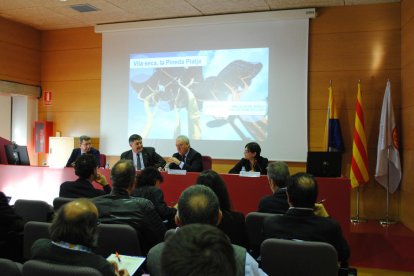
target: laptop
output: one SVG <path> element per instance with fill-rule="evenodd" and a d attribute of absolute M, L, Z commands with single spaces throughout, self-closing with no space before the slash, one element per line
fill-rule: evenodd
<path fill-rule="evenodd" d="M 307 161 L 307 167 L 306 169 L 307 173 L 311 174 L 316 177 L 341 177 L 342 156 L 342 152 L 308 152 Z"/>

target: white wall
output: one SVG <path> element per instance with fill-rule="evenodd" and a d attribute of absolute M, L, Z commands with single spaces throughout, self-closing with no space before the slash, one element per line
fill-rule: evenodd
<path fill-rule="evenodd" d="M 0 108 L 1 112 L 0 121 L 0 137 L 4 138 L 8 140 L 11 140 L 11 97 L 10 95 L 6 95 L 0 94 Z"/>

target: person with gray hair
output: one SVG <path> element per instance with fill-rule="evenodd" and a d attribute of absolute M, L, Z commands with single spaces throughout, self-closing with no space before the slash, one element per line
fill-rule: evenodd
<path fill-rule="evenodd" d="M 290 176 L 288 165 L 285 162 L 277 161 L 269 164 L 267 168 L 267 173 L 269 186 L 273 194 L 262 198 L 259 204 L 258 208 L 258 212 L 282 214 L 288 210 L 289 206 L 287 199 L 286 189 L 287 181 L 289 180 Z"/>
<path fill-rule="evenodd" d="M 91 137 L 84 135 L 83 135 L 79 137 L 79 148 L 74 148 L 67 162 L 66 167 L 74 167 L 76 159 L 80 156 L 86 153 L 92 154 L 95 158 L 96 163 L 96 167 L 99 167 L 100 161 L 100 151 L 92 147 Z"/>
<path fill-rule="evenodd" d="M 153 204 L 150 200 L 138 197 L 132 197 L 130 196 L 135 186 L 135 168 L 131 160 L 122 159 L 115 164 L 111 170 L 112 190 L 110 194 L 94 198 L 93 200 L 99 211 L 99 218 L 102 223 L 117 224 L 127 224 L 133 227 L 136 231 L 142 248 L 143 254 L 146 254 L 151 247 L 162 241 L 166 230 L 164 225 Z"/>
<path fill-rule="evenodd" d="M 201 154 L 192 148 L 191 149 L 189 139 L 186 135 L 181 135 L 176 138 L 176 143 L 177 153 L 174 153 L 172 157 L 167 158 L 167 165 L 170 169 L 185 170 L 189 172 L 201 172 L 203 169 L 202 162 L 202 158 Z"/>

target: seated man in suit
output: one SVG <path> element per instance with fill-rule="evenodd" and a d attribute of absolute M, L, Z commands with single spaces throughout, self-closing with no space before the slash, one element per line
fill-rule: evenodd
<path fill-rule="evenodd" d="M 200 172 L 203 170 L 202 163 L 202 158 L 201 154 L 192 148 L 190 146 L 189 138 L 183 135 L 181 135 L 176 138 L 176 147 L 178 152 L 173 154 L 173 157 L 167 158 L 167 162 L 170 163 L 168 168 L 172 169 L 185 170 L 189 172 Z"/>
<path fill-rule="evenodd" d="M 61 184 L 59 193 L 59 197 L 76 198 L 90 198 L 100 196 L 111 192 L 111 188 L 107 182 L 105 176 L 104 176 L 97 172 L 96 161 L 94 156 L 90 154 L 82 154 L 75 162 L 75 173 L 79 178 L 75 181 L 67 181 Z M 95 189 L 92 183 L 94 181 L 103 187 L 103 190 Z"/>
<path fill-rule="evenodd" d="M 112 276 L 119 275 L 115 265 L 110 263 L 102 256 L 94 254 L 91 250 L 96 246 L 97 236 L 98 212 L 94 204 L 86 199 L 78 199 L 68 203 L 58 210 L 50 227 L 50 239 L 39 239 L 35 241 L 31 249 L 32 259 L 53 263 L 68 265 L 94 268 L 104 275 Z M 120 271 L 120 275 L 129 275 L 127 271 Z"/>
<path fill-rule="evenodd" d="M 274 238 L 324 242 L 331 244 L 336 249 L 341 266 L 347 266 L 347 261 L 350 255 L 349 247 L 347 242 L 344 238 L 340 225 L 335 221 L 327 216 L 327 214 L 322 204 L 316 204 L 318 191 L 316 181 L 313 176 L 305 173 L 297 173 L 291 177 L 287 185 L 287 194 L 290 207 L 284 215 L 278 216 L 272 216 L 265 219 L 263 223 L 263 239 Z"/>
<path fill-rule="evenodd" d="M 150 200 L 138 197 L 132 197 L 130 196 L 135 186 L 135 176 L 136 172 L 131 160 L 122 159 L 115 164 L 111 171 L 111 176 L 113 188 L 110 194 L 94 198 L 92 200 L 98 208 L 100 221 L 103 223 L 116 224 L 127 224 L 131 226 L 136 230 L 141 246 L 143 253 L 146 254 L 151 247 L 162 241 L 166 230 L 161 218 L 156 211 L 154 205 Z"/>
<path fill-rule="evenodd" d="M 202 185 L 193 185 L 184 190 L 181 195 L 178 202 L 178 209 L 175 220 L 176 220 L 176 225 L 181 226 L 197 223 L 206 224 L 217 226 L 221 222 L 222 215 L 218 198 L 215 194 L 209 187 Z M 247 253 L 245 248 L 237 245 L 232 244 L 236 261 L 236 269 L 237 273 L 231 275 L 266 275 L 262 270 L 258 268 L 258 264 L 251 255 Z M 151 276 L 157 276 L 162 275 L 160 269 L 160 258 L 162 254 L 166 243 L 162 242 L 153 247 L 149 252 L 147 258 L 147 268 Z M 177 228 L 174 232 L 179 232 L 181 228 Z M 177 254 L 182 254 L 184 253 L 177 252 Z"/>
<path fill-rule="evenodd" d="M 95 157 L 96 167 L 99 167 L 100 163 L 100 152 L 96 149 L 92 147 L 91 137 L 84 135 L 79 137 L 80 144 L 79 148 L 74 149 L 71 154 L 67 162 L 66 167 L 73 167 L 75 162 L 78 157 L 86 153 L 92 154 Z"/>
<path fill-rule="evenodd" d="M 158 169 L 165 167 L 166 162 L 160 155 L 156 153 L 155 149 L 152 147 L 143 147 L 142 138 L 140 135 L 134 134 L 129 137 L 129 144 L 132 149 L 122 153 L 120 159 L 125 159 L 133 161 L 134 166 L 137 170 L 141 170 L 147 167 L 154 167 Z"/>
<path fill-rule="evenodd" d="M 288 165 L 285 162 L 277 161 L 268 164 L 267 171 L 269 186 L 273 194 L 268 196 L 263 197 L 259 203 L 258 212 L 268 213 L 283 214 L 288 210 L 289 206 L 287 199 L 286 188 L 286 184 L 290 176 Z"/>
<path fill-rule="evenodd" d="M 236 266 L 233 248 L 227 236 L 220 230 L 213 226 L 205 224 L 191 224 L 182 227 L 165 242 L 165 246 L 161 258 L 161 270 L 164 275 L 175 276 L 198 275 L 212 275 L 221 276 L 236 275 Z"/>

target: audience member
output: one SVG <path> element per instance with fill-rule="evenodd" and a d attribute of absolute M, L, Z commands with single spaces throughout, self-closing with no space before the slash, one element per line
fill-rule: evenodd
<path fill-rule="evenodd" d="M 279 161 L 269 163 L 267 170 L 267 174 L 268 178 L 269 186 L 273 194 L 262 198 L 259 204 L 258 208 L 258 212 L 282 214 L 288 210 L 289 206 L 287 199 L 286 188 L 286 184 L 290 176 L 289 169 L 286 163 Z"/>
<path fill-rule="evenodd" d="M 132 149 L 122 153 L 120 159 L 125 159 L 133 161 L 134 166 L 137 170 L 141 170 L 147 167 L 164 168 L 166 162 L 160 155 L 156 153 L 155 148 L 151 147 L 143 147 L 142 136 L 134 134 L 129 137 L 129 144 Z"/>
<path fill-rule="evenodd" d="M 315 207 L 318 191 L 316 180 L 311 175 L 304 173 L 297 173 L 290 178 L 287 187 L 287 194 L 290 207 L 285 215 L 268 217 L 264 220 L 263 229 L 263 239 L 271 238 L 292 239 L 298 240 L 326 242 L 334 246 L 338 254 L 338 261 L 340 261 L 342 266 L 347 266 L 347 261 L 350 255 L 350 251 L 347 242 L 344 238 L 340 225 L 332 219 L 326 216 L 327 214 L 322 205 L 320 204 L 317 209 L 322 209 L 317 212 L 323 211 L 323 217 L 315 214 Z"/>
<path fill-rule="evenodd" d="M 79 178 L 75 181 L 67 181 L 61 184 L 60 188 L 59 197 L 76 198 L 90 198 L 99 196 L 110 193 L 111 189 L 109 185 L 106 180 L 105 176 L 97 172 L 97 169 L 94 156 L 90 154 L 83 154 L 76 159 L 75 164 L 75 173 Z M 94 181 L 103 187 L 103 190 L 95 189 L 92 183 Z"/>
<path fill-rule="evenodd" d="M 15 261 L 21 262 L 23 257 L 22 255 L 23 241 L 23 231 L 25 222 L 20 216 L 16 214 L 13 208 L 9 204 L 9 198 L 2 192 L 0 192 L 0 258 L 6 258 Z"/>
<path fill-rule="evenodd" d="M 94 198 L 93 201 L 98 208 L 100 221 L 104 223 L 119 224 L 127 224 L 133 227 L 136 231 L 141 244 L 142 249 L 145 255 L 151 247 L 162 241 L 166 230 L 160 217 L 155 210 L 154 206 L 151 201 L 143 198 L 131 197 L 130 195 L 134 188 L 135 184 L 135 169 L 131 160 L 119 160 L 113 167 L 111 171 L 111 179 L 113 184 L 113 188 L 110 194 Z"/>
<path fill-rule="evenodd" d="M 99 271 L 104 275 L 118 275 L 115 270 L 115 267 L 104 258 L 93 253 L 92 249 L 96 247 L 97 237 L 98 211 L 93 203 L 86 199 L 78 199 L 68 203 L 58 210 L 50 227 L 50 234 L 51 240 L 47 239 L 40 239 L 34 242 L 31 251 L 32 259 L 61 264 L 76 266 L 90 267 Z M 120 275 L 128 275 L 128 271 L 120 271 Z"/>
<path fill-rule="evenodd" d="M 245 145 L 244 156 L 228 173 L 236 174 L 240 173 L 243 169 L 248 172 L 250 171 L 259 172 L 263 175 L 268 174 L 266 169 L 268 164 L 268 159 L 261 156 L 261 149 L 259 144 L 255 142 L 251 142 Z"/>
<path fill-rule="evenodd" d="M 167 158 L 167 162 L 170 163 L 169 166 L 170 169 L 174 169 L 185 170 L 191 172 L 200 172 L 203 170 L 202 163 L 202 157 L 200 153 L 190 147 L 190 143 L 188 137 L 184 136 L 185 135 L 181 135 L 176 138 L 176 143 L 177 153 L 174 153 L 172 157 Z"/>
<path fill-rule="evenodd" d="M 79 137 L 79 141 L 80 139 L 80 144 L 79 148 L 73 149 L 73 150 L 67 162 L 66 167 L 73 167 L 77 158 L 82 155 L 86 153 L 92 154 L 95 158 L 96 163 L 95 167 L 99 167 L 100 163 L 100 152 L 96 149 L 92 147 L 91 137 L 84 135 Z"/>
<path fill-rule="evenodd" d="M 212 275 L 221 276 L 236 275 L 236 266 L 233 247 L 226 235 L 216 227 L 204 224 L 191 224 L 182 227 L 173 235 L 165 242 L 165 246 L 161 256 L 161 271 L 163 275 L 176 276 L 191 276 L 189 275 L 208 276 Z"/>
<path fill-rule="evenodd" d="M 164 196 L 163 192 L 160 188 L 160 186 L 163 181 L 163 177 L 159 171 L 155 168 L 151 167 L 147 167 L 137 176 L 136 180 L 136 187 L 132 194 L 132 196 L 145 198 L 151 201 L 154 205 L 157 212 L 160 216 L 162 220 L 166 221 L 167 228 L 171 228 L 175 226 L 174 218 L 177 211 L 174 207 L 168 207 L 164 200 Z"/>
<path fill-rule="evenodd" d="M 239 245 L 248 248 L 248 239 L 246 227 L 244 214 L 239 212 L 232 211 L 231 203 L 226 186 L 224 181 L 218 173 L 212 170 L 206 170 L 201 173 L 197 178 L 196 183 L 207 186 L 212 189 L 218 198 L 220 204 L 220 208 L 222 212 L 222 218 L 221 223 L 217 226 L 223 231 L 227 234 L 233 244 Z"/>
<path fill-rule="evenodd" d="M 178 209 L 176 217 L 176 223 L 178 226 L 182 226 L 196 223 L 207 224 L 215 226 L 219 224 L 222 217 L 222 213 L 219 206 L 219 201 L 217 197 L 211 189 L 203 185 L 193 185 L 184 190 L 181 195 L 178 202 Z M 237 275 L 266 275 L 258 266 L 257 262 L 247 253 L 245 248 L 233 244 L 234 256 L 235 254 Z M 147 267 L 151 276 L 156 276 L 161 275 L 160 266 L 160 258 L 164 249 L 165 243 L 163 242 L 155 246 L 149 251 L 147 259 Z M 177 228 L 174 232 L 179 232 L 181 228 Z M 176 254 L 183 254 L 183 252 L 176 252 Z"/>

